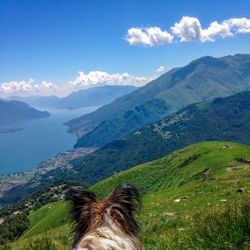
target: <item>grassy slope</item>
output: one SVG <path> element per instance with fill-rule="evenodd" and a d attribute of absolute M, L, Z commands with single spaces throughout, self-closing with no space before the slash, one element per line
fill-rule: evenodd
<path fill-rule="evenodd" d="M 241 187 L 250 186 L 248 183 L 248 173 L 250 173 L 250 166 L 245 165 L 238 162 L 234 161 L 234 157 L 241 157 L 250 158 L 250 147 L 240 144 L 224 142 L 206 142 L 189 146 L 181 150 L 178 150 L 173 153 L 158 160 L 137 166 L 133 168 L 115 175 L 98 183 L 91 188 L 100 198 L 105 197 L 118 183 L 128 182 L 136 185 L 142 189 L 145 193 L 145 199 L 147 206 L 144 207 L 147 211 L 152 206 L 148 205 L 155 200 L 164 199 L 158 206 L 158 208 L 162 207 L 163 210 L 170 206 L 175 210 L 185 210 L 189 207 L 192 208 L 197 206 L 195 204 L 205 206 L 209 200 L 217 202 L 222 198 L 233 198 L 237 195 L 236 190 Z M 185 199 L 185 207 L 171 201 L 180 196 L 186 196 L 190 198 Z M 235 171 L 228 171 L 227 167 L 241 166 L 239 170 Z M 207 176 L 202 172 L 209 167 L 210 174 Z M 226 144 L 230 147 L 225 147 Z"/>
<path fill-rule="evenodd" d="M 70 242 L 69 238 L 70 232 L 70 227 L 68 224 L 64 224 L 66 225 L 63 225 L 37 235 L 23 239 L 22 238 L 15 242 L 11 244 L 4 246 L 0 246 L 0 250 L 66 250 L 70 249 Z"/>
<path fill-rule="evenodd" d="M 93 186 L 91 190 L 95 192 L 99 198 L 105 197 L 118 183 L 127 182 L 135 184 L 144 190 L 143 208 L 141 216 L 141 220 L 143 225 L 142 232 L 142 238 L 145 245 L 146 249 L 171 249 L 171 242 L 178 229 L 189 226 L 183 222 L 183 218 L 192 214 L 198 211 L 204 211 L 208 207 L 216 207 L 220 205 L 228 204 L 230 200 L 234 201 L 241 200 L 249 196 L 250 184 L 249 180 L 250 172 L 250 165 L 245 165 L 234 160 L 235 157 L 241 157 L 250 158 L 250 147 L 240 144 L 224 142 L 206 142 L 186 147 L 158 160 L 138 166 L 126 171 L 117 174 Z M 55 205 L 52 213 L 48 210 L 48 205 L 34 212 L 30 215 L 31 221 L 31 228 L 17 243 L 13 245 L 14 249 L 23 249 L 16 246 L 25 248 L 29 243 L 29 239 L 35 242 L 44 241 L 45 237 L 50 237 L 51 233 L 47 235 L 43 234 L 36 236 L 35 235 L 43 231 L 65 224 L 66 205 L 61 202 Z M 55 249 L 68 249 L 61 244 L 69 244 L 69 226 L 65 225 L 51 231 L 54 235 L 50 239 Z M 241 194 L 236 192 L 238 188 L 244 188 L 245 192 Z M 207 168 L 211 172 L 207 175 L 202 172 Z M 227 170 L 231 167 L 238 167 L 237 170 L 231 171 Z"/>
<path fill-rule="evenodd" d="M 68 222 L 68 218 L 66 215 L 68 212 L 68 204 L 62 201 L 60 201 L 56 203 L 50 203 L 46 205 L 35 211 L 31 212 L 29 216 L 30 222 L 30 226 L 29 230 L 25 232 L 21 238 L 22 239 L 26 239 L 38 234 L 45 232 L 62 225 Z"/>

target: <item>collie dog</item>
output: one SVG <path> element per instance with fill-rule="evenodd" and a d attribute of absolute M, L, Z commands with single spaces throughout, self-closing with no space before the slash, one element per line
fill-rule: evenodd
<path fill-rule="evenodd" d="M 141 207 L 140 191 L 134 186 L 127 184 L 123 184 L 116 187 L 116 189 L 103 201 L 98 201 L 96 198 L 94 193 L 84 190 L 71 189 L 68 196 L 71 202 L 71 217 L 75 224 L 74 233 L 74 239 L 72 249 L 75 250 L 139 250 L 143 249 L 138 236 L 139 227 L 134 215 Z"/>

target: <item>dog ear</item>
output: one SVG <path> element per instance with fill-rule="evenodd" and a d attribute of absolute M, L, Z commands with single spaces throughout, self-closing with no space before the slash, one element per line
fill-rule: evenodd
<path fill-rule="evenodd" d="M 134 216 L 137 211 L 141 208 L 141 193 L 138 188 L 129 184 L 123 184 L 118 186 L 110 196 L 109 199 L 112 204 L 111 216 L 117 221 L 119 222 L 126 233 L 130 234 L 137 235 L 138 231 L 138 224 Z"/>
<path fill-rule="evenodd" d="M 70 214 L 75 226 L 74 230 L 75 232 L 74 244 L 76 244 L 81 238 L 89 229 L 91 225 L 91 209 L 96 200 L 95 194 L 89 191 L 83 190 L 83 188 L 79 187 L 72 187 L 68 192 L 66 196 L 66 199 L 70 201 L 71 205 L 71 209 Z"/>
<path fill-rule="evenodd" d="M 71 216 L 74 221 L 78 222 L 80 221 L 84 211 L 86 209 L 92 204 L 96 201 L 95 194 L 89 191 L 85 190 L 81 187 L 71 187 L 66 196 L 66 199 L 70 201 L 71 205 Z"/>
<path fill-rule="evenodd" d="M 139 209 L 141 205 L 141 193 L 138 188 L 132 185 L 128 184 L 122 184 L 118 186 L 117 186 L 113 193 L 111 194 L 110 199 L 113 203 L 117 203 L 119 204 L 123 207 L 131 214 Z"/>

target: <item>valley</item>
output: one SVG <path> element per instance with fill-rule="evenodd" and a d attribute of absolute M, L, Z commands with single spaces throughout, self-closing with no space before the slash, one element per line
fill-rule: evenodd
<path fill-rule="evenodd" d="M 245 226 L 245 221 L 250 224 L 250 218 L 247 213 L 250 202 L 250 187 L 249 183 L 250 167 L 250 92 L 248 88 L 249 71 L 246 67 L 249 62 L 249 55 L 237 55 L 218 59 L 207 57 L 196 60 L 181 69 L 174 69 L 145 86 L 129 93 L 102 107 L 90 107 L 78 109 L 63 109 L 40 107 L 39 110 L 47 110 L 48 117 L 41 119 L 18 121 L 2 130 L 0 145 L 0 160 L 3 173 L 0 177 L 0 249 L 24 249 L 49 248 L 57 250 L 66 249 L 71 245 L 70 237 L 72 224 L 68 216 L 70 205 L 66 199 L 67 191 L 73 186 L 80 186 L 95 193 L 99 199 L 104 199 L 119 183 L 129 183 L 135 185 L 141 190 L 143 197 L 143 207 L 138 218 L 142 224 L 140 236 L 146 249 L 177 249 L 214 249 L 219 249 L 220 241 L 227 242 L 230 249 L 238 249 L 242 241 L 248 249 L 248 230 Z M 200 89 L 197 99 L 194 95 L 190 99 L 177 104 L 172 103 L 168 91 L 177 91 L 183 83 L 186 89 L 196 82 L 200 71 L 205 75 L 220 69 L 220 75 L 228 79 L 228 71 L 232 62 L 240 67 L 230 75 L 233 85 L 236 72 L 240 74 L 244 71 L 244 78 L 235 90 L 229 86 L 230 92 L 217 93 L 208 97 L 202 96 Z M 4 171 L 5 164 L 10 164 L 15 170 Z M 217 223 L 221 227 L 225 226 L 219 238 Z M 98 117 L 100 124 L 91 128 L 93 122 Z M 237 226 L 238 238 L 234 238 L 233 232 Z M 45 101 L 59 101 L 52 96 Z M 173 90 L 173 82 L 178 86 L 177 90 Z M 88 125 L 81 126 L 83 119 Z M 77 139 L 74 135 L 80 137 L 73 148 Z M 16 131 L 17 126 L 23 129 Z M 164 100 L 163 93 L 168 97 Z"/>
<path fill-rule="evenodd" d="M 147 125 L 128 134 L 100 148 L 90 148 L 94 150 L 87 154 L 80 155 L 70 161 L 70 167 L 62 168 L 46 168 L 48 171 L 39 175 L 38 181 L 34 178 L 29 179 L 26 183 L 21 186 L 17 186 L 6 192 L 0 200 L 1 204 L 11 203 L 15 202 L 31 192 L 38 190 L 47 185 L 63 180 L 80 180 L 89 184 L 94 184 L 114 174 L 128 169 L 139 164 L 154 160 L 181 148 L 196 143 L 204 141 L 232 141 L 246 144 L 250 144 L 249 131 L 249 109 L 250 92 L 246 91 L 223 98 L 218 98 L 212 101 L 208 101 L 190 105 L 167 117 L 158 122 Z M 241 126 L 241 130 L 237 129 Z"/>

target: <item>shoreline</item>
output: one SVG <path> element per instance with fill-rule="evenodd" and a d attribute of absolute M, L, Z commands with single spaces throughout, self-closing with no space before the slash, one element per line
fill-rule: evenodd
<path fill-rule="evenodd" d="M 60 169 L 73 169 L 73 166 L 72 161 L 79 157 L 83 157 L 87 154 L 94 152 L 97 148 L 78 148 L 76 149 L 67 151 L 56 154 L 53 158 L 46 160 L 42 161 L 35 167 L 31 170 L 26 172 L 16 172 L 5 175 L 0 175 L 0 201 L 3 196 L 14 188 L 18 186 L 27 184 L 30 181 L 38 176 L 41 176 L 53 170 Z"/>

